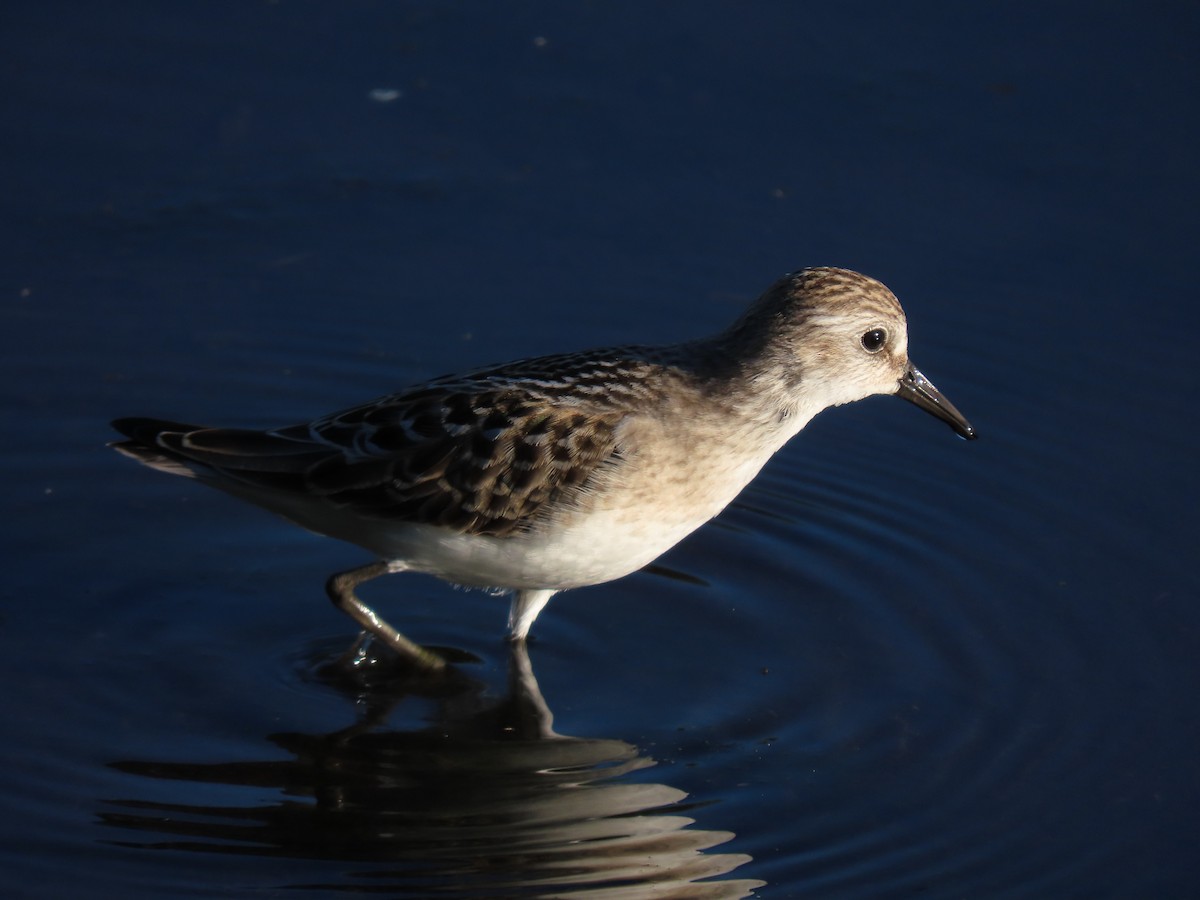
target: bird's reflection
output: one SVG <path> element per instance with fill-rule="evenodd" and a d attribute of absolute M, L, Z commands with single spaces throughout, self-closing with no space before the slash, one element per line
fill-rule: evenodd
<path fill-rule="evenodd" d="M 249 806 L 122 800 L 108 802 L 100 817 L 107 825 L 155 835 L 143 840 L 120 839 L 122 846 L 345 862 L 328 883 L 292 886 L 325 891 L 422 893 L 441 896 L 704 897 L 746 897 L 763 882 L 723 877 L 749 860 L 745 854 L 711 852 L 734 836 L 730 832 L 695 829 L 681 789 L 621 777 L 656 764 L 625 741 L 575 738 L 556 734 L 522 643 L 511 651 L 506 697 L 488 702 L 481 683 L 462 675 L 420 685 L 343 673 L 337 678 L 367 709 L 361 722 L 329 735 L 275 734 L 269 740 L 289 753 L 289 759 L 211 764 L 139 761 L 120 761 L 111 765 L 127 773 L 208 786 L 256 786 L 278 794 Z M 390 708 L 416 691 L 437 700 L 437 722 L 416 732 L 389 731 L 383 723 Z"/>

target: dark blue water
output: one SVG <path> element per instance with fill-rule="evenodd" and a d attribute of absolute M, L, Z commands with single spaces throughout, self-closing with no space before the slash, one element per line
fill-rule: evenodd
<path fill-rule="evenodd" d="M 1193 6 L 944 4 L 280 2 L 8 4 L 0 28 L 0 229 L 5 578 L 1 619 L 0 882 L 7 897 L 450 896 L 1195 897 L 1200 597 L 1194 326 L 1200 15 Z M 350 680 L 330 669 L 354 630 L 322 597 L 326 575 L 366 561 L 360 550 L 309 535 L 212 491 L 136 467 L 104 448 L 109 418 L 136 413 L 252 427 L 292 423 L 449 371 L 513 357 L 613 343 L 667 341 L 716 331 L 781 272 L 814 263 L 852 266 L 887 281 L 908 309 L 913 359 L 975 423 L 983 439 L 968 445 L 907 405 L 882 397 L 819 416 L 726 513 L 641 574 L 556 598 L 538 621 L 527 660 L 502 643 L 507 601 L 408 575 L 371 584 L 364 595 L 410 635 L 462 658 L 460 680 L 434 687 L 387 675 Z"/>

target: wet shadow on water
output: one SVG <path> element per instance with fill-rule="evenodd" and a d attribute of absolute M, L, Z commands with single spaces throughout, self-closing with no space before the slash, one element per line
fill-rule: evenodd
<path fill-rule="evenodd" d="M 213 786 L 268 788 L 278 793 L 268 801 L 248 806 L 122 799 L 106 801 L 99 817 L 107 826 L 158 835 L 155 839 L 113 841 L 128 848 L 358 863 L 321 883 L 290 883 L 291 889 L 379 893 L 435 892 L 440 896 L 535 896 L 646 897 L 745 897 L 763 882 L 745 879 L 718 880 L 750 860 L 746 854 L 708 852 L 733 838 L 732 832 L 694 829 L 683 790 L 621 778 L 656 763 L 624 740 L 574 738 L 556 733 L 523 646 L 517 644 L 510 655 L 507 694 L 500 700 L 485 697 L 483 683 L 462 674 L 424 683 L 374 670 L 367 676 L 330 665 L 321 669 L 321 679 L 349 696 L 365 712 L 358 723 L 327 735 L 275 734 L 267 738 L 290 755 L 288 759 L 218 763 L 120 761 L 109 764 L 120 772 L 185 783 L 192 798 Z M 438 712 L 432 725 L 415 731 L 386 730 L 385 719 L 401 700 L 418 695 L 433 701 Z"/>

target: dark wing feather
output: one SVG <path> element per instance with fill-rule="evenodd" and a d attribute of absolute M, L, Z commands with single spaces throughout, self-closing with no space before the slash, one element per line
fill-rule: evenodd
<path fill-rule="evenodd" d="M 521 388 L 463 384 L 459 390 L 422 390 L 391 396 L 314 422 L 275 431 L 205 428 L 152 419 L 120 420 L 113 425 L 131 439 L 113 446 L 147 464 L 173 474 L 209 473 L 209 482 L 306 494 L 372 517 L 437 525 L 462 533 L 503 536 L 530 526 L 547 505 L 565 501 L 581 490 L 598 467 L 617 455 L 616 429 L 624 414 L 615 410 L 587 410 L 572 404 L 555 406 Z"/>
<path fill-rule="evenodd" d="M 530 527 L 547 509 L 579 498 L 604 466 L 621 458 L 617 427 L 630 412 L 665 402 L 672 379 L 687 378 L 670 348 L 627 347 L 525 360 L 460 376 L 448 376 L 306 424 L 267 432 L 193 426 L 155 419 L 121 419 L 113 425 L 130 439 L 113 446 L 149 465 L 176 474 L 199 474 L 236 492 L 236 485 L 304 494 L 368 516 L 436 525 L 463 533 L 501 536 Z"/>
<path fill-rule="evenodd" d="M 312 437 L 343 450 L 314 464 L 306 474 L 307 490 L 369 515 L 436 525 L 466 533 L 502 536 L 529 526 L 546 505 L 561 502 L 582 489 L 599 465 L 615 457 L 617 449 L 616 428 L 624 414 L 614 410 L 585 410 L 571 405 L 555 406 L 517 386 L 484 385 L 472 390 L 420 390 L 407 395 L 397 395 L 320 420 L 311 426 Z"/>

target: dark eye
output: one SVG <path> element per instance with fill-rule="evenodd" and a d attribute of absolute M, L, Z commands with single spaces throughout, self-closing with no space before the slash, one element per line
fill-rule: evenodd
<path fill-rule="evenodd" d="M 861 343 L 864 349 L 870 353 L 875 353 L 882 349 L 887 339 L 887 332 L 881 328 L 875 328 L 864 333 L 861 338 Z"/>

